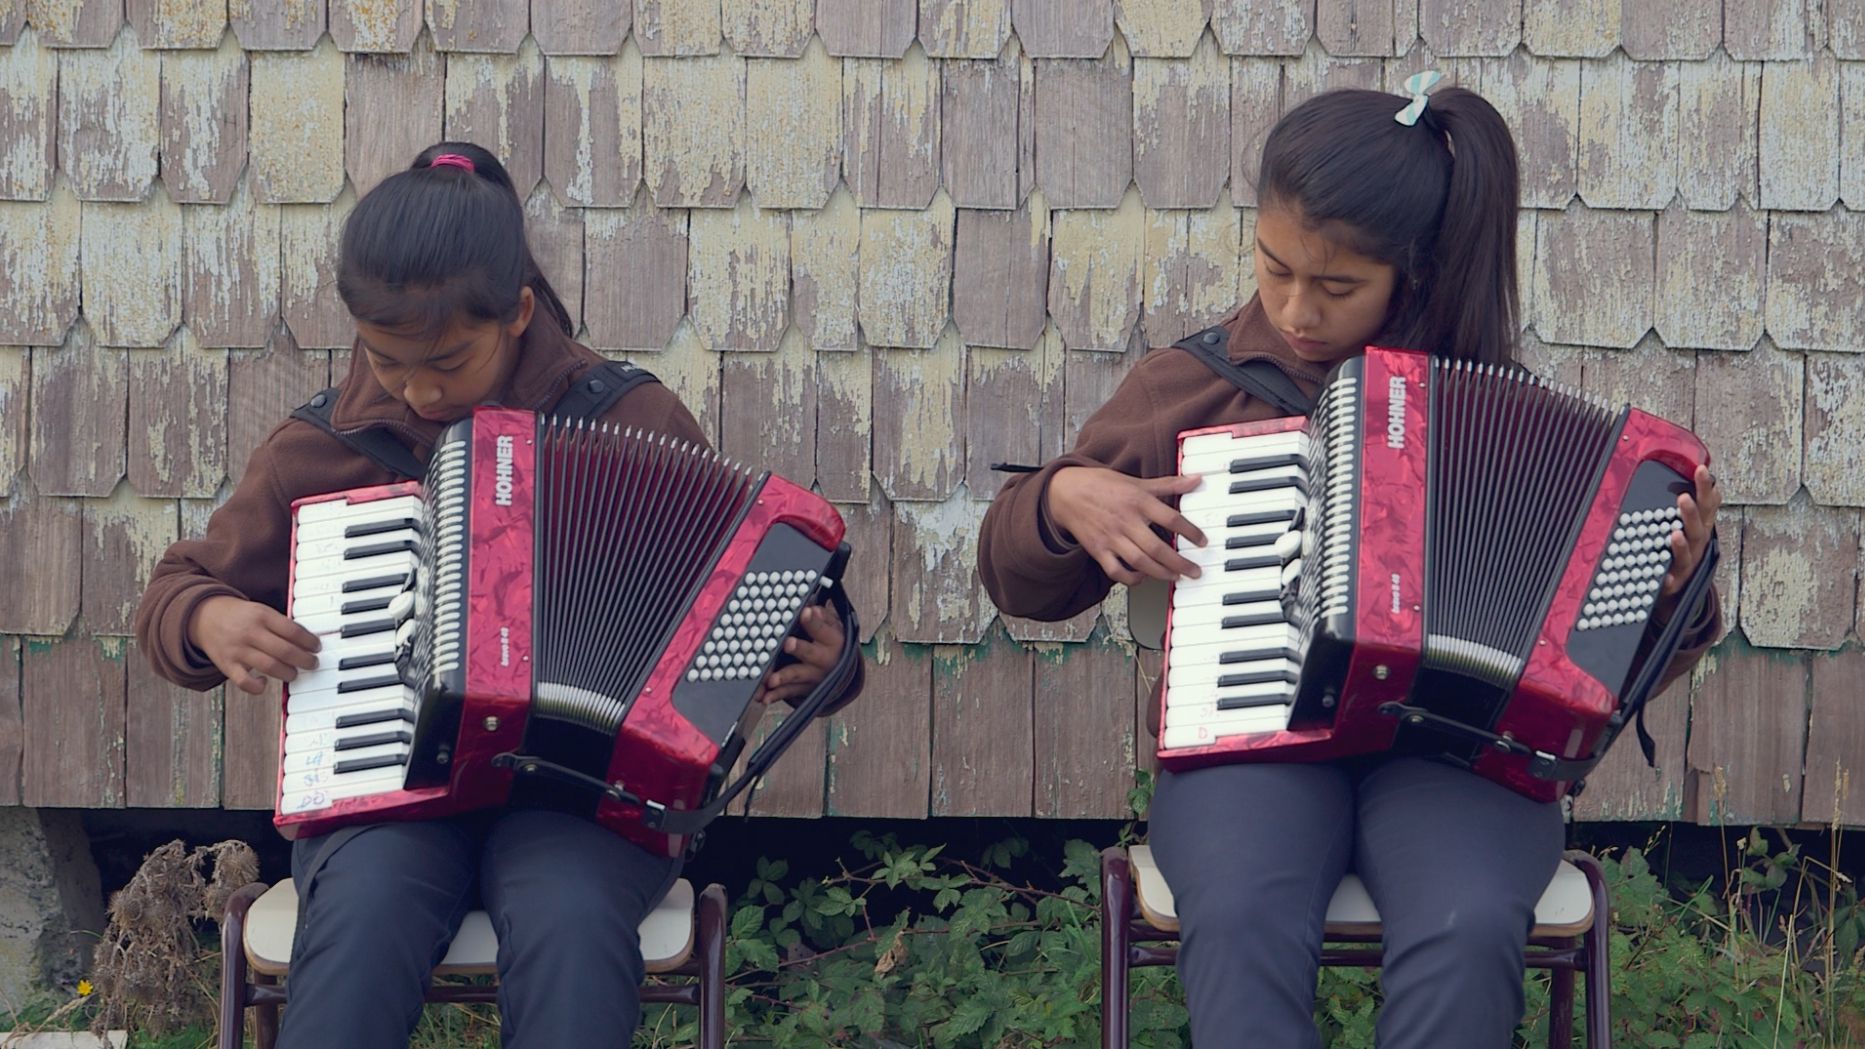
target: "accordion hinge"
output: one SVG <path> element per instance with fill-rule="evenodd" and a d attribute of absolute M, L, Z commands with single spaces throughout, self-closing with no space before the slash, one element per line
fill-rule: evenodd
<path fill-rule="evenodd" d="M 1499 688 L 1509 688 L 1518 680 L 1525 666 L 1523 659 L 1510 653 L 1470 640 L 1442 635 L 1427 635 L 1423 652 L 1425 666 L 1455 672 Z"/>

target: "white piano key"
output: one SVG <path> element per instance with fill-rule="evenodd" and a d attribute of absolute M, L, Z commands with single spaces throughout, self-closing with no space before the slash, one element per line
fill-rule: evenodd
<path fill-rule="evenodd" d="M 352 656 L 378 655 L 397 651 L 393 637 L 382 635 L 368 635 L 350 638 L 342 638 L 334 634 L 319 635 L 320 647 L 316 653 L 317 663 L 312 673 L 327 671 L 337 672 L 341 661 Z"/>
<path fill-rule="evenodd" d="M 390 498 L 356 503 L 346 499 L 304 505 L 297 509 L 295 516 L 300 525 L 348 517 L 385 517 L 401 515 L 418 516 L 422 511 L 422 500 L 416 496 L 399 496 Z"/>
<path fill-rule="evenodd" d="M 1280 682 L 1286 684 L 1299 674 L 1300 662 L 1284 657 L 1229 663 L 1221 663 L 1214 660 L 1207 662 L 1175 662 L 1166 669 L 1166 680 L 1170 687 L 1201 686 L 1219 689 L 1230 687 L 1244 688 L 1248 685 L 1222 686 L 1217 683 L 1224 678 L 1239 675 L 1276 674 L 1271 683 Z"/>
<path fill-rule="evenodd" d="M 1223 484 L 1213 484 L 1207 479 L 1196 489 L 1180 497 L 1179 510 L 1188 517 L 1217 509 L 1227 516 L 1252 512 L 1295 511 L 1306 505 L 1307 499 L 1298 489 L 1291 487 L 1261 492 L 1254 492 L 1232 495 Z"/>
<path fill-rule="evenodd" d="M 294 579 L 308 579 L 337 575 L 347 578 L 367 578 L 400 572 L 410 573 L 416 570 L 418 559 L 413 551 L 399 551 L 393 553 L 349 560 L 334 558 L 295 562 L 293 570 Z"/>
<path fill-rule="evenodd" d="M 353 726 L 340 729 L 332 728 L 286 733 L 284 751 L 286 755 L 303 754 L 321 750 L 338 751 L 340 743 L 348 743 L 353 750 L 357 748 L 356 740 L 397 733 L 412 735 L 413 726 L 409 722 L 396 720 Z M 405 751 L 412 748 L 411 740 L 391 740 L 382 741 L 371 745 L 383 745 L 393 741 Z"/>
<path fill-rule="evenodd" d="M 1240 718 L 1210 723 L 1167 726 L 1162 730 L 1161 745 L 1163 749 L 1172 750 L 1210 745 L 1224 738 L 1242 735 L 1271 733 L 1287 729 L 1286 712 L 1279 718 Z"/>
<path fill-rule="evenodd" d="M 371 535 L 351 537 L 351 541 L 380 538 L 412 538 L 420 536 L 422 515 L 418 513 L 389 512 L 380 515 L 364 514 L 309 522 L 299 521 L 294 532 L 294 547 L 302 546 L 308 543 L 344 539 L 350 530 L 359 526 L 381 525 L 386 522 L 395 522 L 397 526 Z"/>
<path fill-rule="evenodd" d="M 1286 727 L 1293 708 L 1293 690 L 1274 692 L 1246 692 L 1218 694 L 1202 689 L 1168 689 L 1164 722 L 1165 726 L 1206 725 L 1228 723 L 1254 723 L 1279 729 Z M 1251 700 L 1249 705 L 1222 707 L 1219 703 L 1220 698 L 1239 698 Z"/>
<path fill-rule="evenodd" d="M 282 774 L 282 792 L 300 792 L 321 789 L 329 790 L 333 786 L 343 787 L 364 784 L 391 784 L 397 787 L 404 782 L 406 765 L 393 765 L 342 773 L 335 772 L 335 767 Z"/>
<path fill-rule="evenodd" d="M 390 706 L 406 702 L 417 702 L 412 688 L 404 684 L 377 688 L 358 692 L 342 693 L 333 688 L 307 692 L 289 691 L 286 698 L 286 714 L 301 713 L 362 704 Z"/>
<path fill-rule="evenodd" d="M 337 730 L 336 725 L 338 721 L 352 715 L 394 713 L 404 714 L 408 720 L 402 720 L 403 724 L 412 724 L 412 719 L 417 713 L 417 705 L 411 701 L 386 703 L 377 700 L 358 704 L 332 706 L 319 709 L 286 714 L 284 730 L 287 737 L 326 731 L 351 731 L 347 729 Z"/>
<path fill-rule="evenodd" d="M 409 744 L 397 742 L 347 750 L 320 749 L 286 753 L 281 770 L 287 775 L 334 768 L 339 762 L 355 759 L 406 755 L 410 749 Z"/>
<path fill-rule="evenodd" d="M 1256 649 L 1273 646 L 1280 646 L 1295 649 L 1300 645 L 1300 631 L 1287 622 L 1222 630 L 1215 621 L 1181 622 L 1175 617 L 1173 625 L 1171 660 L 1176 663 L 1183 659 L 1195 661 L 1203 658 L 1203 649 L 1214 644 L 1230 650 Z"/>
<path fill-rule="evenodd" d="M 1280 602 L 1262 602 L 1248 606 L 1226 606 L 1215 603 L 1190 605 L 1174 609 L 1172 615 L 1173 642 L 1176 648 L 1181 636 L 1196 638 L 1226 636 L 1242 630 L 1262 629 L 1267 626 L 1290 626 Z M 1224 620 L 1249 618 L 1264 614 L 1273 615 L 1274 621 L 1247 626 L 1223 627 Z"/>
<path fill-rule="evenodd" d="M 339 611 L 345 605 L 359 601 L 392 597 L 405 590 L 405 581 L 387 582 L 364 590 L 342 591 L 342 578 L 329 576 L 337 585 L 323 588 L 323 592 L 310 594 L 295 590 L 292 596 L 290 614 L 294 617 L 320 614 Z M 371 577 L 357 577 L 366 582 Z M 378 578 L 386 580 L 391 577 L 383 576 Z"/>
<path fill-rule="evenodd" d="M 1213 571 L 1196 580 L 1183 581 L 1174 587 L 1172 603 L 1173 609 L 1223 603 L 1236 595 L 1260 594 L 1252 603 L 1265 603 L 1277 600 L 1280 592 L 1280 568 L 1266 568 L 1231 572 Z"/>
<path fill-rule="evenodd" d="M 1305 431 L 1298 423 L 1288 429 L 1241 437 L 1228 432 L 1204 434 L 1186 438 L 1180 442 L 1184 455 L 1198 455 L 1245 446 L 1258 442 L 1287 439 L 1292 435 L 1305 435 Z"/>
<path fill-rule="evenodd" d="M 394 676 L 397 672 L 397 665 L 392 662 L 354 667 L 348 670 L 333 669 L 302 672 L 289 684 L 293 691 L 306 693 L 334 689 L 347 682 L 372 678 L 379 676 Z"/>
<path fill-rule="evenodd" d="M 1251 443 L 1238 442 L 1226 447 L 1215 447 L 1202 451 L 1188 451 L 1180 456 L 1179 472 L 1184 475 L 1229 473 L 1237 462 L 1293 454 L 1305 461 L 1309 456 L 1309 443 L 1306 435 L 1295 432 L 1277 435 Z"/>
<path fill-rule="evenodd" d="M 369 574 L 329 573 L 307 578 L 294 576 L 292 587 L 292 599 L 294 603 L 302 599 L 323 597 L 334 594 L 345 594 L 344 587 L 351 584 L 370 584 L 368 591 L 381 591 L 385 586 L 406 587 L 410 573 L 385 572 Z M 398 576 L 392 584 L 376 582 Z M 364 590 L 351 590 L 350 594 L 362 594 Z"/>
<path fill-rule="evenodd" d="M 288 815 L 328 808 L 335 801 L 350 798 L 389 793 L 403 789 L 403 769 L 398 767 L 381 770 L 371 770 L 367 773 L 353 773 L 333 782 L 319 782 L 311 786 L 297 787 L 292 783 L 307 774 L 296 774 L 285 779 L 278 807 L 280 814 Z M 386 771 L 389 775 L 370 775 Z"/>

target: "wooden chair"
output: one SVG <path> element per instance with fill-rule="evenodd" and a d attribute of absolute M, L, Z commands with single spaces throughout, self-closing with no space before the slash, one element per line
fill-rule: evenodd
<path fill-rule="evenodd" d="M 255 1039 L 258 1049 L 272 1049 L 278 1030 L 278 1008 L 287 1002 L 288 986 L 279 982 L 287 973 L 296 924 L 297 898 L 291 878 L 268 887 L 262 883 L 246 884 L 230 898 L 221 925 L 222 959 L 220 1049 L 241 1049 L 246 1008 L 255 1009 Z M 678 985 L 648 983 L 640 989 L 643 1003 L 680 1003 L 699 1007 L 699 1049 L 721 1049 L 724 1036 L 724 991 L 723 956 L 726 927 L 726 899 L 722 886 L 711 884 L 696 899 L 692 884 L 681 878 L 638 928 L 648 974 L 694 976 L 697 982 Z M 435 976 L 494 974 L 497 942 L 485 911 L 469 912 Z M 429 984 L 428 1002 L 495 1002 L 496 985 Z"/>
<path fill-rule="evenodd" d="M 1585 1036 L 1590 1049 L 1610 1049 L 1608 937 L 1609 903 L 1600 866 L 1589 854 L 1569 851 L 1539 903 L 1526 957 L 1527 967 L 1551 970 L 1550 1048 L 1561 1049 L 1571 1044 L 1575 973 L 1585 974 Z M 1107 848 L 1102 854 L 1103 1046 L 1107 1049 L 1124 1049 L 1128 1044 L 1129 971 L 1132 967 L 1175 964 L 1179 925 L 1172 896 L 1146 845 Z M 1321 965 L 1379 965 L 1381 930 L 1378 915 L 1360 879 L 1349 873 L 1330 901 Z M 1371 947 L 1343 946 L 1339 944 L 1367 944 Z"/>

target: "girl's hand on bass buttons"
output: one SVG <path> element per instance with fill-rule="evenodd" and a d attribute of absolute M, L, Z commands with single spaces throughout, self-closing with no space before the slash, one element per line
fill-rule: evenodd
<path fill-rule="evenodd" d="M 1685 493 L 1678 495 L 1677 504 L 1682 521 L 1682 530 L 1673 532 L 1670 538 L 1672 562 L 1663 579 L 1659 598 L 1652 617 L 1666 623 L 1674 611 L 1679 593 L 1705 555 L 1722 497 L 1713 475 L 1705 466 L 1698 466 L 1693 481 L 1696 494 Z"/>
<path fill-rule="evenodd" d="M 1148 577 L 1172 583 L 1182 577 L 1198 578 L 1199 567 L 1178 553 L 1171 542 L 1161 538 L 1153 529 L 1154 524 L 1203 547 L 1207 537 L 1167 501 L 1199 487 L 1199 477 L 1136 478 L 1112 469 L 1096 467 L 1067 467 L 1053 473 L 1045 496 L 1050 521 L 1091 555 L 1110 579 L 1133 586 Z"/>
<path fill-rule="evenodd" d="M 194 610 L 189 627 L 190 640 L 236 688 L 253 695 L 263 694 L 268 676 L 286 682 L 293 680 L 299 671 L 315 668 L 318 638 L 289 618 L 266 605 L 223 594 L 202 601 Z"/>
<path fill-rule="evenodd" d="M 781 701 L 786 703 L 806 696 L 824 680 L 839 658 L 845 639 L 845 632 L 839 617 L 823 605 L 809 605 L 799 614 L 798 629 L 783 641 L 782 652 L 796 661 L 772 670 L 760 684 L 754 700 L 767 704 Z"/>

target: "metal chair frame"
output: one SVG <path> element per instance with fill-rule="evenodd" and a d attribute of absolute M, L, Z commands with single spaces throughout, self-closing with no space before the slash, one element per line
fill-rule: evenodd
<path fill-rule="evenodd" d="M 251 968 L 245 948 L 245 929 L 248 910 L 270 886 L 257 882 L 243 886 L 229 899 L 221 925 L 222 965 L 219 1034 L 219 1049 L 242 1049 L 245 1010 L 253 1009 L 256 1049 L 273 1049 L 277 1037 L 279 1008 L 288 1003 L 287 985 Z M 695 899 L 695 932 L 692 946 L 684 963 L 650 974 L 654 976 L 679 975 L 694 977 L 696 982 L 674 985 L 648 981 L 641 986 L 641 1002 L 693 1005 L 699 1009 L 699 1049 L 722 1049 L 724 1040 L 724 944 L 727 928 L 727 905 L 723 887 L 716 883 L 708 885 Z M 497 983 L 480 985 L 430 984 L 425 999 L 428 1003 L 495 1003 Z"/>
<path fill-rule="evenodd" d="M 1609 925 L 1610 905 L 1601 867 L 1590 854 L 1569 851 L 1564 858 L 1582 871 L 1590 889 L 1592 913 L 1589 927 L 1578 936 L 1531 936 L 1525 959 L 1526 967 L 1551 971 L 1549 1049 L 1566 1049 L 1571 1043 L 1575 973 L 1585 974 L 1585 1037 L 1589 1049 L 1610 1049 Z M 1176 964 L 1178 933 L 1154 926 L 1138 909 L 1135 881 L 1126 847 L 1114 846 L 1102 851 L 1102 1012 L 1104 1049 L 1127 1049 L 1131 968 Z M 1379 932 L 1328 929 L 1322 956 L 1321 965 L 1378 967 L 1382 956 Z"/>

